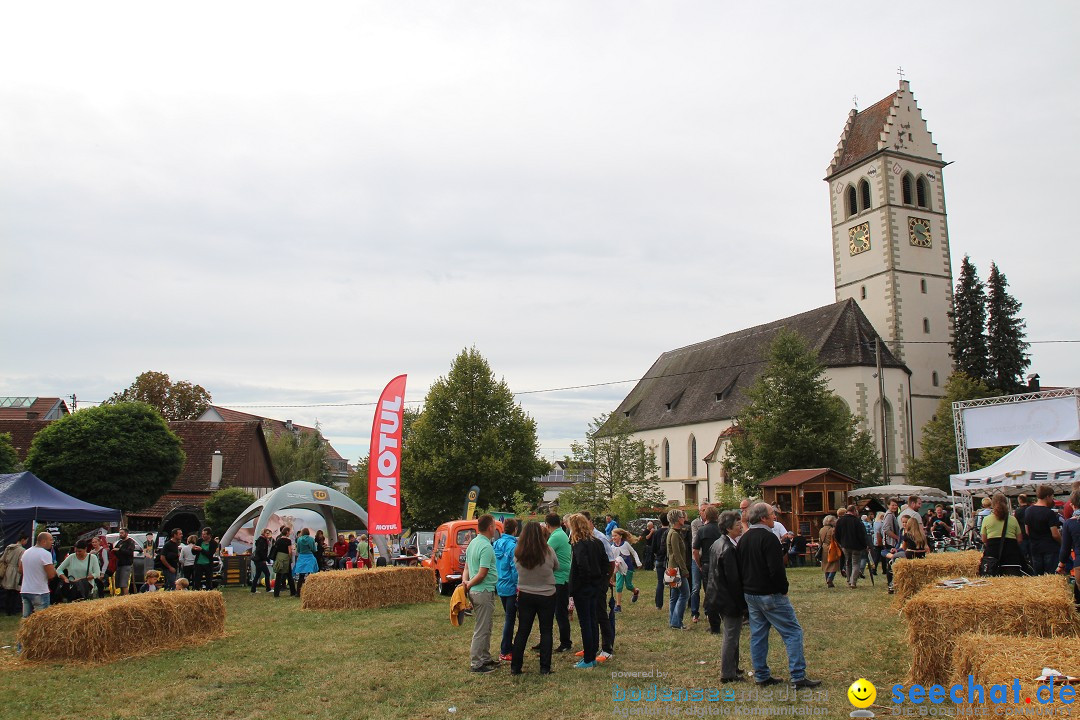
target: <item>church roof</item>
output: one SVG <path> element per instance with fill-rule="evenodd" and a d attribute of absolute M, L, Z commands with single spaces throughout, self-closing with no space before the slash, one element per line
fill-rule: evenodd
<path fill-rule="evenodd" d="M 943 166 L 943 162 L 911 90 L 908 80 L 901 80 L 898 90 L 860 112 L 853 109 L 849 112 L 841 137 L 827 172 L 826 180 L 845 171 L 882 151 L 892 151 L 901 156 L 916 157 Z"/>
<path fill-rule="evenodd" d="M 861 366 L 875 367 L 874 342 L 879 336 L 854 299 L 848 299 L 773 322 L 742 330 L 662 354 L 618 407 L 616 413 L 627 416 L 635 431 L 733 419 L 748 402 L 744 392 L 764 369 L 771 344 L 782 329 L 792 330 L 802 336 L 826 368 Z M 882 362 L 884 367 L 908 369 L 882 344 Z"/>
<path fill-rule="evenodd" d="M 883 132 L 898 93 L 894 92 L 888 96 L 861 112 L 851 111 L 834 160 L 829 169 L 830 176 L 864 160 L 884 147 Z"/>

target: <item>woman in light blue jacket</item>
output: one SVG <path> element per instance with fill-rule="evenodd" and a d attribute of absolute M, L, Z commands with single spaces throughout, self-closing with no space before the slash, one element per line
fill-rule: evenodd
<path fill-rule="evenodd" d="M 496 570 L 497 574 L 496 591 L 504 609 L 505 617 L 500 649 L 500 660 L 512 661 L 513 637 L 517 613 L 517 593 L 518 575 L 514 560 L 514 556 L 517 543 L 518 521 L 511 518 L 504 521 L 503 534 L 493 545 L 496 561 Z"/>

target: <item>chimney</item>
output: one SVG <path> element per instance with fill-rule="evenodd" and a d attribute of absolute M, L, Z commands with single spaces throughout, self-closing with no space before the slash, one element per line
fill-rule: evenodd
<path fill-rule="evenodd" d="M 212 456 L 211 477 L 210 485 L 212 490 L 217 490 L 220 486 L 222 477 L 223 457 L 220 450 L 215 450 Z"/>

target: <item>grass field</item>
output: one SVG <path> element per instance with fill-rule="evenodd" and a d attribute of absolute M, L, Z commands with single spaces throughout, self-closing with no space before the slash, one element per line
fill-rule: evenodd
<path fill-rule="evenodd" d="M 720 643 L 703 622 L 684 633 L 668 629 L 666 612 L 653 608 L 654 573 L 641 573 L 641 601 L 626 604 L 619 616 L 614 659 L 594 670 L 573 670 L 571 658 L 556 656 L 553 675 L 539 676 L 537 655 L 529 652 L 523 676 L 511 677 L 506 665 L 485 676 L 467 671 L 472 621 L 455 628 L 448 621 L 448 600 L 369 611 L 327 612 L 300 611 L 297 599 L 225 589 L 228 637 L 204 646 L 102 664 L 89 657 L 84 665 L 19 666 L 6 649 L 0 668 L 0 704 L 4 717 L 60 720 L 81 718 L 257 718 L 261 719 L 446 718 L 613 717 L 618 710 L 646 705 L 612 701 L 613 685 L 646 687 L 652 680 L 612 678 L 612 672 L 653 671 L 664 673 L 656 684 L 676 688 L 735 688 L 735 703 L 655 703 L 655 710 L 672 708 L 682 715 L 737 706 L 775 706 L 782 703 L 751 699 L 753 682 L 718 686 Z M 811 705 L 826 709 L 829 716 L 846 717 L 852 709 L 846 698 L 847 687 L 863 675 L 878 686 L 880 704 L 889 684 L 902 681 L 911 655 L 903 643 L 903 628 L 882 585 L 826 589 L 818 568 L 790 569 L 791 597 L 805 632 L 809 676 L 825 681 Z M 777 677 L 787 678 L 786 656 L 778 635 L 772 633 L 769 663 Z M 0 645 L 13 645 L 18 618 L 0 617 Z M 496 654 L 503 615 L 497 609 L 492 647 Z M 748 631 L 743 630 L 742 666 L 749 670 Z M 573 638 L 580 650 L 575 616 Z"/>

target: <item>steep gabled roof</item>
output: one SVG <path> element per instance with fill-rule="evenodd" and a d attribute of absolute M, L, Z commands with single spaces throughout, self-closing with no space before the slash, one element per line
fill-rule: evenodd
<path fill-rule="evenodd" d="M 263 423 L 265 430 L 271 433 L 275 439 L 286 433 L 291 432 L 288 425 L 292 421 L 284 421 L 235 410 L 216 405 L 212 405 L 197 419 L 201 421 L 211 421 L 215 418 L 209 413 L 214 413 L 225 422 L 236 422 L 259 421 Z M 331 461 L 344 459 L 328 441 L 324 438 L 327 454 L 327 459 Z M 317 428 L 292 423 L 292 428 L 304 435 L 311 433 L 318 432 Z"/>
<path fill-rule="evenodd" d="M 788 471 L 761 483 L 759 487 L 789 487 L 798 486 L 810 481 L 828 476 L 854 484 L 858 484 L 856 480 L 845 474 L 829 468 L 820 468 L 816 469 L 797 469 Z"/>
<path fill-rule="evenodd" d="M 943 161 L 907 81 L 902 79 L 898 90 L 862 111 L 851 110 L 849 114 L 837 148 L 826 174 L 826 179 L 845 171 L 882 151 L 891 151 L 900 156 L 912 156 L 944 166 Z"/>
<path fill-rule="evenodd" d="M 24 462 L 28 451 L 35 435 L 52 421 L 44 420 L 7 419 L 0 418 L 0 433 L 10 433 L 12 437 L 12 442 L 20 462 Z"/>
<path fill-rule="evenodd" d="M 169 428 L 181 438 L 186 460 L 181 473 L 168 492 L 175 493 L 212 493 L 211 482 L 212 454 L 220 449 L 222 456 L 222 475 L 220 487 L 246 486 L 245 478 L 250 476 L 253 467 L 264 469 L 268 473 L 274 487 L 280 485 L 273 468 L 260 421 L 255 420 L 244 422 L 169 421 Z"/>
<path fill-rule="evenodd" d="M 800 334 L 826 367 L 875 366 L 874 345 L 879 336 L 854 299 L 848 299 L 797 315 L 663 353 L 622 402 L 615 413 L 627 416 L 635 431 L 731 419 L 748 403 L 744 392 L 764 369 L 771 344 L 783 328 Z M 882 343 L 883 367 L 907 369 Z"/>

